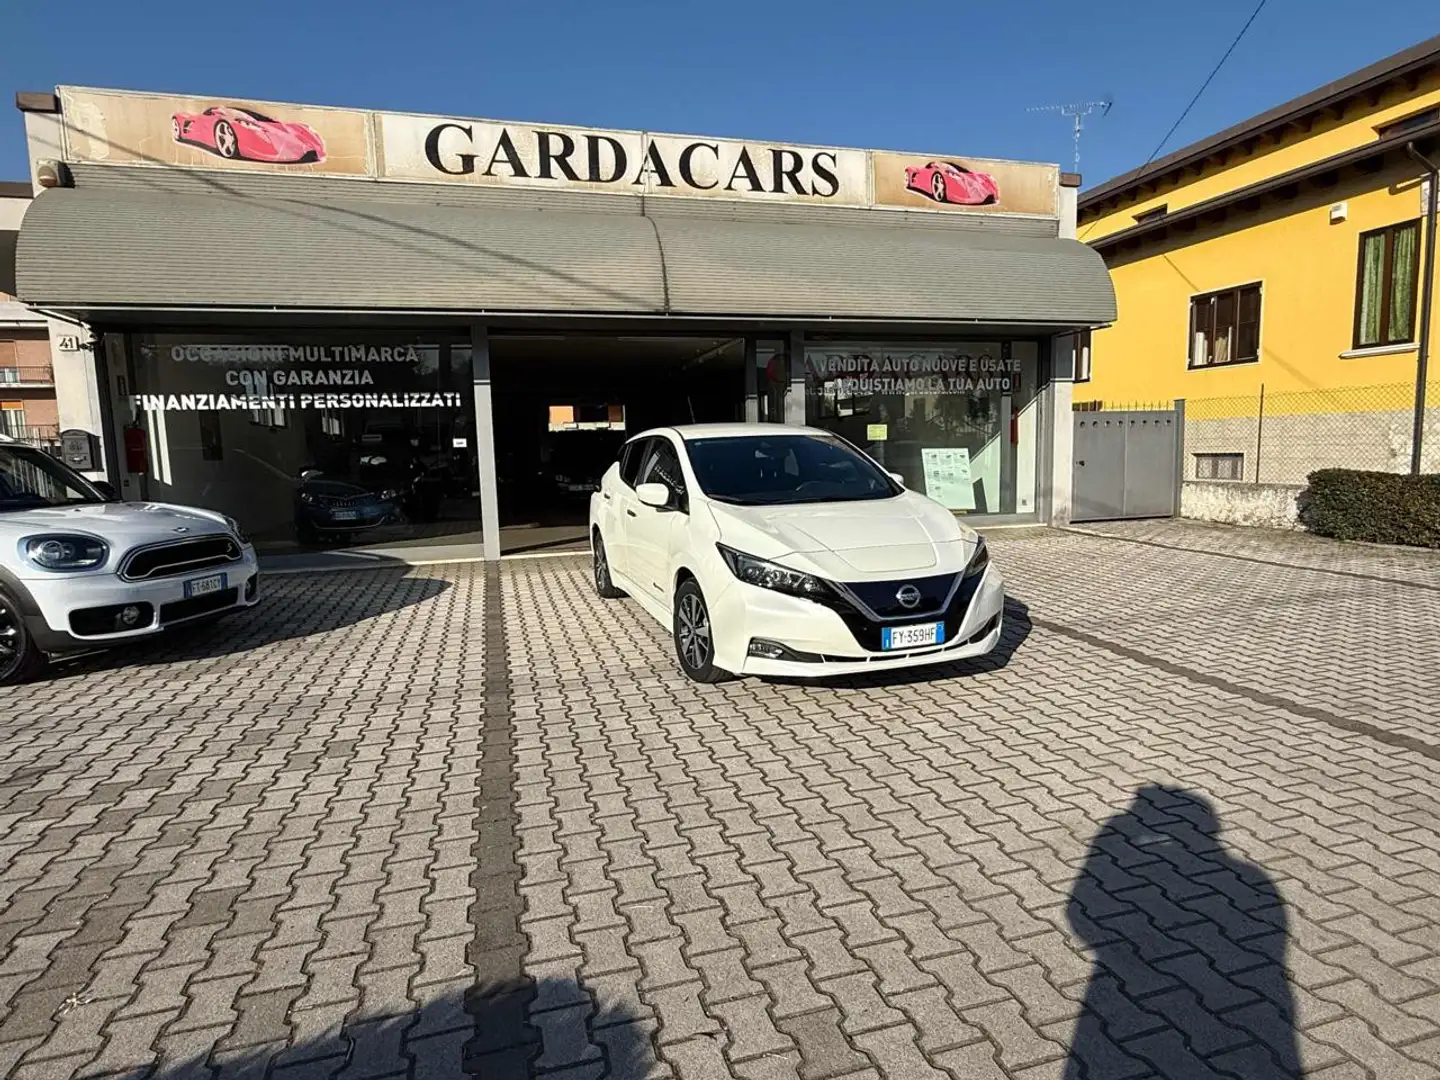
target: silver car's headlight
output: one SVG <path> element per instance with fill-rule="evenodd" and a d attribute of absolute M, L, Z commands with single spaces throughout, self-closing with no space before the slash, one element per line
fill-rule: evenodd
<path fill-rule="evenodd" d="M 232 517 L 226 516 L 224 520 L 227 526 L 242 545 L 249 545 L 251 541 L 250 538 L 238 521 Z"/>
<path fill-rule="evenodd" d="M 835 594 L 828 584 L 817 577 L 748 555 L 717 543 L 717 549 L 731 571 L 738 579 L 752 585 L 823 603 L 833 600 Z"/>
<path fill-rule="evenodd" d="M 977 537 L 977 546 L 964 573 L 965 578 L 972 578 L 983 574 L 989 563 L 988 549 L 983 537 Z"/>
<path fill-rule="evenodd" d="M 29 537 L 21 541 L 21 553 L 27 561 L 44 570 L 59 572 L 88 570 L 103 565 L 108 558 L 109 548 L 104 541 L 90 536 L 66 534 L 53 534 Z"/>

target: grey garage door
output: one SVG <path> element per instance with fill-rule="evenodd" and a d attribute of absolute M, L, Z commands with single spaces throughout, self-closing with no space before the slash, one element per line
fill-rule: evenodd
<path fill-rule="evenodd" d="M 1074 413 L 1074 457 L 1072 477 L 1072 520 L 1076 522 L 1169 516 L 1175 513 L 1178 473 L 1177 459 L 1181 426 L 1176 410 L 1157 411 L 1099 411 Z"/>

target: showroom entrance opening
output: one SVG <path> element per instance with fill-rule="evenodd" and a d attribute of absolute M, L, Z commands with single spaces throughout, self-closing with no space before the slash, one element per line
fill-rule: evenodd
<path fill-rule="evenodd" d="M 745 339 L 717 336 L 610 336 L 571 334 L 503 334 L 491 331 L 490 342 L 500 520 L 506 531 L 505 548 L 544 547 L 584 538 L 590 495 L 628 437 L 652 427 L 675 424 L 740 421 L 745 417 Z"/>

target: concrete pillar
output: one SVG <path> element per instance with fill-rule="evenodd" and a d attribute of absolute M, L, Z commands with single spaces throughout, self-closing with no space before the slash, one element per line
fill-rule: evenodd
<path fill-rule="evenodd" d="M 744 348 L 745 380 L 745 422 L 756 423 L 759 419 L 758 380 L 756 338 L 752 335 L 746 337 Z"/>
<path fill-rule="evenodd" d="M 804 425 L 806 421 L 806 368 L 803 331 L 792 331 L 788 336 L 787 345 L 789 382 L 785 402 L 785 424 Z"/>
<path fill-rule="evenodd" d="M 1082 178 L 1076 173 L 1061 173 L 1057 204 L 1059 223 L 1058 235 L 1062 238 L 1075 239 L 1077 235 L 1078 193 Z"/>
<path fill-rule="evenodd" d="M 471 353 L 475 424 L 475 434 L 483 558 L 488 561 L 498 560 L 501 555 L 500 531 L 498 509 L 498 489 L 488 330 L 483 324 L 472 324 L 471 335 L 472 349 Z"/>
<path fill-rule="evenodd" d="M 1048 488 L 1043 504 L 1046 524 L 1064 526 L 1070 523 L 1072 503 L 1073 463 L 1073 383 L 1075 358 L 1075 336 L 1071 334 L 1054 336 L 1051 340 L 1050 380 L 1045 393 L 1045 414 L 1048 456 L 1041 464 L 1040 476 Z"/>

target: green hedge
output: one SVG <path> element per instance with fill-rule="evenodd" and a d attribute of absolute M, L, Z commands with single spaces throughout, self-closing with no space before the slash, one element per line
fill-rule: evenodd
<path fill-rule="evenodd" d="M 1327 468 L 1308 475 L 1309 488 L 1301 496 L 1301 520 L 1309 530 L 1319 535 L 1346 540 L 1440 548 L 1440 475 L 1410 475 Z"/>

